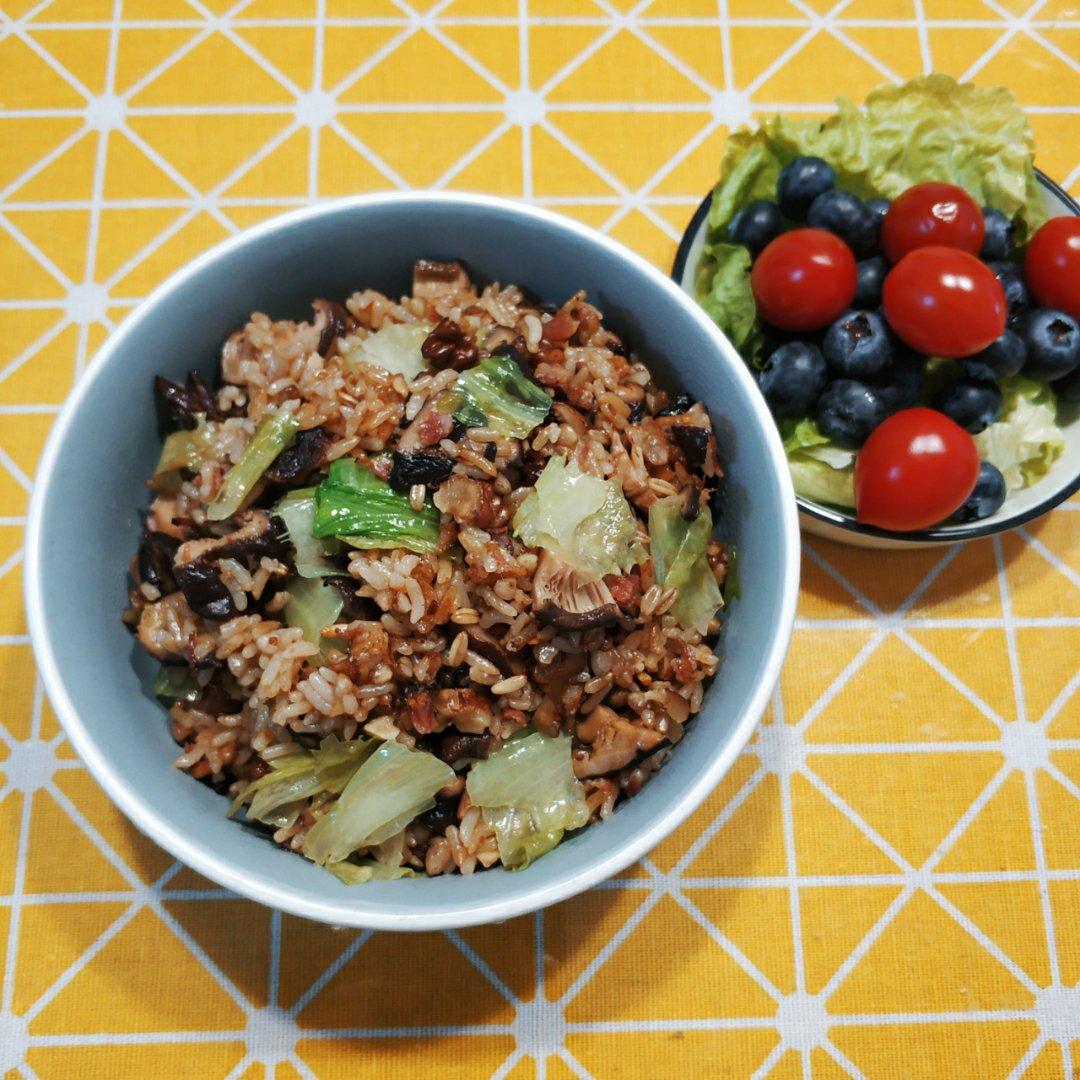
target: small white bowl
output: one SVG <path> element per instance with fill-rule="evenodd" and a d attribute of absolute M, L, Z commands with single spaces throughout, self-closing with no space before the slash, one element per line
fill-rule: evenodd
<path fill-rule="evenodd" d="M 266 222 L 202 255 L 155 291 L 104 345 L 66 403 L 42 456 L 28 518 L 25 552 L 26 601 L 32 642 L 46 691 L 71 742 L 102 787 L 134 824 L 177 858 L 226 888 L 292 914 L 337 925 L 406 930 L 433 930 L 504 920 L 573 896 L 631 864 L 671 832 L 708 797 L 735 760 L 765 708 L 785 655 L 798 595 L 799 535 L 791 482 L 776 428 L 742 361 L 707 317 L 672 281 L 623 246 L 567 218 L 506 200 L 448 193 L 397 193 L 362 196 L 303 209 Z M 419 256 L 464 259 L 480 277 L 520 284 L 559 301 L 582 287 L 665 384 L 682 387 L 706 403 L 714 419 L 726 480 L 719 532 L 739 550 L 741 596 L 729 609 L 719 647 L 722 666 L 685 738 L 647 787 L 602 823 L 582 830 L 526 869 L 346 886 L 313 863 L 226 819 L 227 800 L 170 766 L 176 752 L 166 712 L 152 694 L 154 664 L 120 623 L 128 588 L 127 565 L 138 542 L 147 496 L 145 483 L 159 452 L 151 385 L 155 372 L 178 378 L 195 365 L 209 376 L 224 338 L 256 308 L 278 317 L 305 317 L 315 296 L 343 297 L 364 286 L 399 295 L 409 289 L 412 262 Z"/>
<path fill-rule="evenodd" d="M 1065 445 L 1063 451 L 1046 476 L 1020 491 L 1011 493 L 997 513 L 980 521 L 968 523 L 946 523 L 929 529 L 902 533 L 859 523 L 850 511 L 797 496 L 801 527 L 808 533 L 850 545 L 869 548 L 905 550 L 946 545 L 984 537 L 1014 529 L 1048 512 L 1080 489 L 1080 419 L 1074 418 L 1063 429 Z M 676 255 L 672 276 L 691 297 L 695 295 L 694 283 L 705 242 L 708 214 L 712 197 L 711 192 L 697 209 L 684 234 Z M 1036 169 L 1047 211 L 1052 216 L 1080 215 L 1080 206 L 1066 191 Z"/>

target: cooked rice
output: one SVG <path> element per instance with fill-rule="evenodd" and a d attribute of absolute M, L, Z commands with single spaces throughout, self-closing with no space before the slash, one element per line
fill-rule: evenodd
<path fill-rule="evenodd" d="M 367 289 L 346 300 L 338 333 L 326 344 L 323 326 L 254 316 L 225 343 L 208 428 L 212 457 L 152 500 L 126 618 L 147 650 L 166 663 L 187 665 L 203 692 L 195 703 L 179 701 L 170 709 L 173 735 L 182 750 L 174 764 L 228 796 L 237 796 L 276 761 L 316 746 L 324 736 L 393 740 L 443 756 L 459 774 L 431 810 L 406 829 L 402 864 L 428 874 L 471 873 L 500 860 L 494 834 L 465 792 L 464 778 L 474 758 L 446 750 L 457 736 L 475 740 L 483 757 L 528 723 L 546 735 L 569 732 L 593 822 L 610 814 L 619 799 L 635 794 L 662 763 L 702 703 L 704 688 L 716 671 L 716 619 L 705 636 L 680 626 L 670 612 L 678 594 L 654 584 L 651 560 L 610 583 L 620 596 L 616 623 L 573 630 L 546 622 L 532 604 L 538 556 L 513 535 L 509 522 L 547 460 L 559 453 L 596 477 L 618 481 L 641 521 L 658 498 L 716 484 L 685 456 L 671 429 L 677 423 L 706 429 L 715 454 L 709 418 L 700 404 L 671 401 L 579 293 L 555 311 L 530 300 L 517 286 L 477 288 L 465 278 L 441 290 L 419 289 L 397 301 Z M 263 486 L 232 521 L 209 522 L 206 510 L 268 410 L 291 409 L 305 432 L 319 427 L 327 438 L 321 464 L 351 456 L 385 478 L 389 466 L 378 455 L 395 448 L 410 426 L 424 424 L 425 407 L 459 376 L 453 367 L 408 379 L 368 363 L 344 362 L 370 335 L 386 325 L 446 320 L 460 328 L 467 343 L 511 342 L 553 400 L 548 419 L 522 441 L 485 427 L 436 436 L 430 446 L 453 462 L 449 475 L 433 493 L 443 521 L 438 555 L 392 550 L 350 551 L 340 557 L 340 572 L 364 617 L 342 619 L 321 651 L 283 621 L 293 553 L 231 554 L 215 562 L 230 617 L 217 619 L 197 614 L 167 573 L 146 573 L 146 548 L 225 536 L 281 497 L 282 487 Z M 303 809 L 290 824 L 273 830 L 273 841 L 297 851 L 326 803 Z M 578 728 L 612 721 L 625 722 L 611 740 L 583 741 Z M 728 561 L 722 544 L 712 541 L 708 562 L 722 583 Z M 434 728 L 415 703 L 418 689 L 439 702 Z M 422 507 L 429 490 L 417 483 L 407 491 L 414 508 Z"/>

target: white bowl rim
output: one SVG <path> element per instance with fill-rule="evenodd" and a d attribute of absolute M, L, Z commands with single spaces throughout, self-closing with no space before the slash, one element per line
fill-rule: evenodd
<path fill-rule="evenodd" d="M 438 930 L 484 924 L 527 914 L 580 893 L 637 861 L 688 818 L 718 785 L 748 741 L 772 693 L 788 648 L 797 603 L 800 567 L 800 541 L 795 498 L 780 439 L 762 398 L 754 389 L 751 376 L 727 339 L 696 303 L 659 269 L 620 243 L 577 222 L 537 206 L 492 196 L 434 191 L 398 191 L 359 195 L 317 203 L 264 221 L 203 252 L 153 290 L 103 344 L 70 393 L 50 433 L 34 478 L 24 540 L 24 589 L 30 639 L 46 693 L 68 738 L 92 775 L 122 812 L 147 836 L 181 862 L 233 893 L 285 912 L 334 925 L 386 930 Z M 778 522 L 781 551 L 786 563 L 780 583 L 779 624 L 761 664 L 761 677 L 723 747 L 698 779 L 657 812 L 650 824 L 623 846 L 612 849 L 581 870 L 551 882 L 538 875 L 535 885 L 515 896 L 428 912 L 422 909 L 389 913 L 367 909 L 360 888 L 347 902 L 317 901 L 288 885 L 253 880 L 222 861 L 199 838 L 185 834 L 154 808 L 112 768 L 107 754 L 93 741 L 74 707 L 55 658 L 44 614 L 44 584 L 41 571 L 42 527 L 47 490 L 70 425 L 90 387 L 137 326 L 178 288 L 222 256 L 258 238 L 284 231 L 323 214 L 431 202 L 514 213 L 574 233 L 630 263 L 710 333 L 747 388 L 753 414 L 765 432 L 770 462 L 784 492 Z"/>
<path fill-rule="evenodd" d="M 940 523 L 925 529 L 902 532 L 883 528 L 858 521 L 850 512 L 796 494 L 798 512 L 835 530 L 855 536 L 892 542 L 897 549 L 963 543 L 1011 531 L 1043 516 L 1072 497 L 1080 488 L 1080 468 L 1077 473 L 1061 488 L 1048 495 L 1038 504 L 996 521 L 976 521 L 946 525 Z M 713 196 L 711 189 L 698 206 L 684 231 L 675 254 L 670 277 L 679 284 L 685 275 L 693 242 L 699 233 L 705 228 Z M 1069 208 L 1071 216 L 1080 216 L 1080 203 L 1058 183 L 1036 167 L 1034 171 L 1038 184 Z M 858 543 L 842 536 L 829 537 L 841 543 Z"/>

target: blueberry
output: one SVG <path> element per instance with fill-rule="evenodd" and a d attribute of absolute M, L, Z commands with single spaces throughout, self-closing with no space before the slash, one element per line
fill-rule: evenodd
<path fill-rule="evenodd" d="M 856 195 L 836 189 L 830 189 L 817 197 L 812 204 L 807 215 L 807 223 L 812 227 L 824 229 L 835 233 L 858 255 L 868 255 L 876 244 L 880 226 L 876 217 Z"/>
<path fill-rule="evenodd" d="M 889 415 L 902 410 L 913 407 L 918 403 L 924 373 L 925 361 L 920 355 L 904 351 L 894 362 L 892 366 L 874 387 L 884 401 Z"/>
<path fill-rule="evenodd" d="M 782 212 L 788 219 L 798 222 L 804 221 L 811 204 L 816 197 L 835 186 L 836 178 L 833 168 L 821 158 L 809 156 L 794 159 L 780 172 L 777 185 L 777 201 Z"/>
<path fill-rule="evenodd" d="M 987 262 L 1006 259 L 1012 250 L 1014 229 L 1012 221 L 1005 214 L 991 207 L 982 207 L 985 230 L 980 258 Z"/>
<path fill-rule="evenodd" d="M 1003 289 L 1006 299 L 1009 319 L 1014 319 L 1028 304 L 1029 300 L 1026 286 L 1018 268 L 1015 264 L 1007 261 L 996 261 L 989 264 L 990 268 L 995 274 Z"/>
<path fill-rule="evenodd" d="M 981 461 L 975 485 L 970 495 L 953 516 L 956 521 L 967 522 L 982 520 L 997 512 L 1005 500 L 1007 493 L 1006 483 L 1000 471 L 988 461 Z"/>
<path fill-rule="evenodd" d="M 857 263 L 857 282 L 855 295 L 852 303 L 855 308 L 872 309 L 881 306 L 884 280 L 889 268 L 888 264 L 882 256 L 876 256 Z"/>
<path fill-rule="evenodd" d="M 1028 355 L 1023 372 L 1033 378 L 1051 381 L 1066 376 L 1080 364 L 1080 325 L 1070 316 L 1054 309 L 1044 308 L 1028 311 L 1022 314 L 1015 324 L 1016 332 L 1026 346 Z"/>
<path fill-rule="evenodd" d="M 1023 340 L 1011 330 L 1007 329 L 996 340 L 983 350 L 960 361 L 960 367 L 967 376 L 974 380 L 991 381 L 1017 374 L 1023 366 L 1027 356 L 1027 350 Z"/>
<path fill-rule="evenodd" d="M 941 395 L 936 404 L 936 408 L 973 435 L 983 430 L 999 416 L 1002 408 L 1002 394 L 994 383 L 957 381 Z"/>
<path fill-rule="evenodd" d="M 861 311 L 850 311 L 841 316 L 826 332 L 823 345 L 823 352 L 831 370 L 838 376 L 853 378 L 871 378 L 882 373 L 893 360 L 894 352 L 892 340 L 883 318 L 877 312 Z"/>
<path fill-rule="evenodd" d="M 867 209 L 871 211 L 878 220 L 879 226 L 887 213 L 891 204 L 888 199 L 880 198 L 876 198 L 865 201 Z"/>
<path fill-rule="evenodd" d="M 879 391 L 858 381 L 847 379 L 837 379 L 828 386 L 818 402 L 816 418 L 820 430 L 841 447 L 857 448 L 886 417 L 886 406 Z"/>
<path fill-rule="evenodd" d="M 782 215 L 776 204 L 766 200 L 755 200 L 743 208 L 733 217 L 728 226 L 728 237 L 731 242 L 744 245 L 756 255 L 773 239 L 783 231 L 784 225 Z"/>
<path fill-rule="evenodd" d="M 759 386 L 766 399 L 773 414 L 778 418 L 804 416 L 812 411 L 828 380 L 827 366 L 819 348 L 800 342 L 791 342 L 781 346 L 770 355 L 761 368 Z"/>

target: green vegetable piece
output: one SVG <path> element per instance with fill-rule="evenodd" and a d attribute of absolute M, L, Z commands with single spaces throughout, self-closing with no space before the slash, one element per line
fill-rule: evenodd
<path fill-rule="evenodd" d="M 520 869 L 556 846 L 566 832 L 583 827 L 590 819 L 584 789 L 574 775 L 571 757 L 572 740 L 566 734 L 551 738 L 526 730 L 516 735 L 487 759 L 474 764 L 467 777 L 466 788 L 472 803 L 482 808 L 485 821 L 495 831 L 501 860 L 508 869 Z"/>
<path fill-rule="evenodd" d="M 405 834 L 403 830 L 377 846 L 370 857 L 327 865 L 325 869 L 347 885 L 359 884 L 374 880 L 393 880 L 417 875 L 410 867 L 401 865 L 404 848 Z"/>
<path fill-rule="evenodd" d="M 300 428 L 300 422 L 289 412 L 276 412 L 263 419 L 238 461 L 228 472 L 218 493 L 207 509 L 207 518 L 213 521 L 223 520 L 236 513 L 250 496 L 258 481 L 277 456 L 294 442 Z"/>
<path fill-rule="evenodd" d="M 800 495 L 811 500 L 851 508 L 855 505 L 853 480 L 855 452 L 835 446 L 818 428 L 814 420 L 805 419 L 799 421 L 789 420 L 781 421 L 779 426 L 795 490 Z"/>
<path fill-rule="evenodd" d="M 179 429 L 166 437 L 152 478 L 153 486 L 160 489 L 168 484 L 168 479 L 179 470 L 197 472 L 204 461 L 211 460 L 214 456 L 212 432 L 203 413 L 196 416 L 196 427 L 192 429 Z"/>
<path fill-rule="evenodd" d="M 331 735 L 323 739 L 316 751 L 302 751 L 272 761 L 268 772 L 248 785 L 234 801 L 229 812 L 231 817 L 246 803 L 250 803 L 246 817 L 280 828 L 291 825 L 307 802 L 316 796 L 340 794 L 359 767 L 379 745 L 373 740 L 358 739 L 344 742 Z"/>
<path fill-rule="evenodd" d="M 1003 406 L 1000 418 L 974 437 L 980 457 L 995 465 L 1002 472 L 1009 492 L 1022 489 L 1044 476 L 1064 450 L 1064 436 L 1057 422 L 1057 402 L 1053 390 L 1047 385 L 1021 375 L 1002 380 L 999 384 L 1003 395 Z"/>
<path fill-rule="evenodd" d="M 674 588 L 678 590 L 677 598 L 670 610 L 681 626 L 695 629 L 704 635 L 718 609 L 723 606 L 723 598 L 707 559 L 706 549 L 712 533 L 712 517 L 707 507 L 701 507 L 698 516 L 690 523 L 682 516 L 682 498 L 676 494 L 654 502 L 649 510 L 649 533 L 655 580 L 664 589 Z"/>
<path fill-rule="evenodd" d="M 429 500 L 420 512 L 413 509 L 407 496 L 394 490 L 385 482 L 353 461 L 339 460 L 332 463 L 328 477 L 315 490 L 315 510 L 312 531 L 315 537 L 338 537 L 351 546 L 363 549 L 402 548 L 423 554 L 437 552 L 441 515 Z"/>
<path fill-rule="evenodd" d="M 322 631 L 338 622 L 344 603 L 341 594 L 334 588 L 325 584 L 322 578 L 298 578 L 290 581 L 288 585 L 289 599 L 284 608 L 285 622 L 292 627 L 298 627 L 302 630 L 305 640 L 319 647 L 323 644 Z"/>
<path fill-rule="evenodd" d="M 468 427 L 487 427 L 509 437 L 525 438 L 544 420 L 551 408 L 551 400 L 540 386 L 527 377 L 512 356 L 499 355 L 486 358 L 477 365 L 461 374 L 454 385 L 446 394 L 446 404 L 452 408 L 454 417 Z"/>
<path fill-rule="evenodd" d="M 171 701 L 180 701 L 191 704 L 197 701 L 201 695 L 201 688 L 196 681 L 190 669 L 186 666 L 162 664 L 159 668 L 152 690 L 156 696 Z"/>
<path fill-rule="evenodd" d="M 430 323 L 388 324 L 345 353 L 344 361 L 346 368 L 353 368 L 361 364 L 375 365 L 395 374 L 399 373 L 411 380 L 429 368 L 421 352 L 422 345 L 433 329 Z"/>
<path fill-rule="evenodd" d="M 583 473 L 575 461 L 567 464 L 565 457 L 554 456 L 547 462 L 532 491 L 521 504 L 513 519 L 514 532 L 527 545 L 549 550 L 577 569 L 585 581 L 596 581 L 606 574 L 623 574 L 645 558 L 645 552 L 637 537 L 637 518 L 617 483 Z"/>
<path fill-rule="evenodd" d="M 333 575 L 339 572 L 328 557 L 337 553 L 340 547 L 333 538 L 319 539 L 314 536 L 313 529 L 315 514 L 315 487 L 291 491 L 276 504 L 272 512 L 284 523 L 288 539 L 295 548 L 295 564 L 298 575 L 304 578 L 315 578 Z"/>
<path fill-rule="evenodd" d="M 409 750 L 397 743 L 383 743 L 361 766 L 351 778 L 334 805 L 305 835 L 304 853 L 319 864 L 341 863 L 359 848 L 377 845 L 400 832 L 417 816 L 434 806 L 434 795 L 455 778 L 454 770 L 429 753 Z"/>

